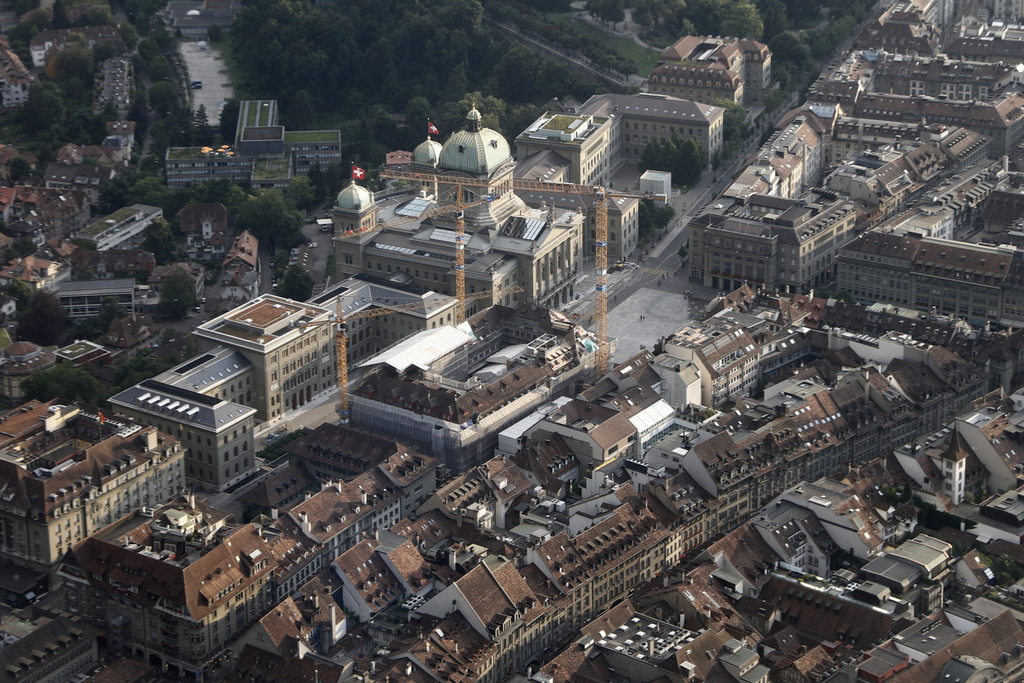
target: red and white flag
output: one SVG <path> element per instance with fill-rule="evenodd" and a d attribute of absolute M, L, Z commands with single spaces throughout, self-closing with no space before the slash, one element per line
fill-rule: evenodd
<path fill-rule="evenodd" d="M 428 119 L 427 124 L 428 122 L 428 134 L 438 135 L 439 131 L 435 125 Z"/>
<path fill-rule="evenodd" d="M 361 168 L 353 165 L 352 170 L 352 177 L 355 179 L 365 179 L 365 171 Z"/>

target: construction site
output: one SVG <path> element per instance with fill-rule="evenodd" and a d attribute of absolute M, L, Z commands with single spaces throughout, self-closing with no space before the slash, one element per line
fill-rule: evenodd
<path fill-rule="evenodd" d="M 367 370 L 358 386 L 353 386 L 350 401 L 352 426 L 401 440 L 442 461 L 450 471 L 459 472 L 492 458 L 500 431 L 557 397 L 575 393 L 581 384 L 592 380 L 597 352 L 597 341 L 593 334 L 552 309 L 534 309 L 525 305 L 515 309 L 496 305 L 468 319 L 461 325 L 420 332 L 361 364 Z"/>

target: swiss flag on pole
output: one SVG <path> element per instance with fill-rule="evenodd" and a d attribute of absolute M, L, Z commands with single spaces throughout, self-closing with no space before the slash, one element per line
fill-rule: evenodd
<path fill-rule="evenodd" d="M 438 135 L 439 131 L 435 125 L 428 119 L 428 134 Z"/>
<path fill-rule="evenodd" d="M 365 179 L 365 171 L 361 168 L 353 165 L 352 170 L 352 177 L 356 179 Z"/>

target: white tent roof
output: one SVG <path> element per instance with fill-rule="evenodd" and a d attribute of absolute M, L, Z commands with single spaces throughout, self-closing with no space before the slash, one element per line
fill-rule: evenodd
<path fill-rule="evenodd" d="M 385 363 L 402 372 L 412 365 L 424 370 L 428 370 L 431 364 L 460 347 L 474 340 L 472 336 L 457 328 L 445 326 L 436 329 L 424 330 L 367 360 L 363 365 L 370 366 Z"/>
<path fill-rule="evenodd" d="M 636 428 L 638 433 L 642 434 L 671 418 L 675 413 L 675 409 L 668 403 L 664 400 L 659 400 L 648 407 L 628 418 L 631 423 Z"/>

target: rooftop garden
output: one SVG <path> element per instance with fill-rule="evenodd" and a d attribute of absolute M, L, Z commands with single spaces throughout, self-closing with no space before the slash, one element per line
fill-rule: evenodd
<path fill-rule="evenodd" d="M 189 159 L 203 156 L 199 147 L 184 147 L 182 148 L 168 148 L 167 157 L 169 159 Z"/>
<path fill-rule="evenodd" d="M 269 180 L 290 177 L 290 165 L 287 159 L 269 158 L 259 158 L 255 160 L 252 174 L 253 178 L 259 180 Z"/>
<path fill-rule="evenodd" d="M 582 122 L 587 117 L 566 115 L 556 115 L 547 121 L 542 127 L 547 130 L 552 130 L 568 132 L 575 128 L 571 128 L 573 123 L 578 121 Z M 581 124 L 577 124 L 577 127 Z"/>
<path fill-rule="evenodd" d="M 113 227 L 118 223 L 131 217 L 139 211 L 130 207 L 125 207 L 92 224 L 80 232 L 84 235 L 96 236 Z"/>
<path fill-rule="evenodd" d="M 290 143 L 319 142 L 337 142 L 340 138 L 340 131 L 290 131 L 285 133 L 285 142 Z"/>

